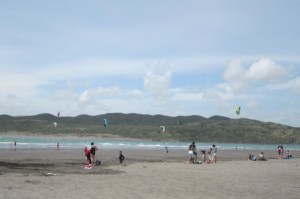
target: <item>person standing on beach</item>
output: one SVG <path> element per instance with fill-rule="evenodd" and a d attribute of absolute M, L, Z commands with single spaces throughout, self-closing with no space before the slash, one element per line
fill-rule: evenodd
<path fill-rule="evenodd" d="M 95 165 L 95 161 L 96 159 L 95 158 L 96 150 L 98 150 L 97 146 L 92 142 L 91 145 L 90 153 L 91 155 L 91 161 L 93 165 Z"/>
<path fill-rule="evenodd" d="M 88 162 L 89 166 L 91 164 L 91 160 L 90 151 L 88 148 L 89 147 L 85 147 L 84 151 L 86 156 L 86 162 Z"/>
<path fill-rule="evenodd" d="M 194 162 L 197 162 L 197 154 L 195 142 L 192 142 L 192 143 L 189 148 L 192 150 L 194 157 Z"/>
<path fill-rule="evenodd" d="M 194 154 L 192 149 L 192 145 L 190 145 L 189 148 L 189 154 L 190 158 L 189 163 L 194 163 Z"/>
<path fill-rule="evenodd" d="M 212 145 L 213 157 L 213 162 L 216 163 L 217 161 L 217 146 L 216 148 L 215 144 Z"/>
<path fill-rule="evenodd" d="M 120 166 L 123 166 L 123 162 L 125 158 L 126 157 L 122 154 L 122 150 L 121 152 L 120 150 L 119 159 Z"/>
<path fill-rule="evenodd" d="M 283 155 L 284 151 L 283 152 L 283 147 L 284 146 L 280 145 L 278 147 L 278 159 L 283 159 Z"/>
<path fill-rule="evenodd" d="M 17 145 L 16 141 L 14 141 L 14 151 L 16 151 L 16 145 Z"/>

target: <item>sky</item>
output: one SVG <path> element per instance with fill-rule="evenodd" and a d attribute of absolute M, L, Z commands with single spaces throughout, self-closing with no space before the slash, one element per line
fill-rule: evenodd
<path fill-rule="evenodd" d="M 159 114 L 173 116 L 199 115 L 205 117 L 217 115 L 233 118 L 247 118 L 267 122 L 273 122 L 300 128 L 300 11 L 300 1 L 296 0 L 255 0 L 251 1 L 229 0 L 153 0 L 149 1 L 131 0 L 55 0 L 48 1 L 32 0 L 22 1 L 0 1 L 0 113 L 15 116 L 33 115 L 43 113 L 49 113 L 55 115 L 60 112 L 62 116 L 75 116 L 83 114 L 94 115 L 109 113 L 137 113 L 154 115 Z M 236 106 L 241 106 L 241 112 L 238 116 L 235 111 Z"/>

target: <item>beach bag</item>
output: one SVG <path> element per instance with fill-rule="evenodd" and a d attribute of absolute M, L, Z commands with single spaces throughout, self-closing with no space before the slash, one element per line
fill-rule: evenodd
<path fill-rule="evenodd" d="M 100 160 L 96 160 L 96 166 L 97 166 L 101 165 L 101 161 Z"/>

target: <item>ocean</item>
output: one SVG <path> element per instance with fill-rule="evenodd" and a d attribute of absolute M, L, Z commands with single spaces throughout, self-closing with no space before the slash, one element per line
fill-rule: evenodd
<path fill-rule="evenodd" d="M 56 149 L 58 142 L 60 149 L 82 149 L 86 146 L 90 146 L 90 142 L 94 142 L 101 150 L 118 149 L 122 150 L 127 149 L 149 149 L 153 150 L 158 149 L 160 150 L 166 147 L 169 149 L 186 150 L 190 144 L 190 142 L 164 142 L 160 141 L 138 140 L 126 140 L 122 139 L 118 140 L 114 139 L 92 138 L 63 138 L 58 137 L 54 138 L 50 137 L 39 137 L 21 136 L 19 137 L 15 136 L 11 137 L 7 136 L 0 136 L 0 149 L 6 149 L 15 148 L 22 149 Z M 212 144 L 215 144 L 219 150 L 277 150 L 278 145 L 272 144 L 247 144 L 225 143 L 206 143 L 196 142 L 197 149 L 202 150 L 200 149 L 206 150 L 212 147 Z M 300 145 L 292 144 L 284 144 L 283 146 L 285 150 L 294 150 L 300 151 Z M 14 142 L 17 142 L 15 147 Z"/>

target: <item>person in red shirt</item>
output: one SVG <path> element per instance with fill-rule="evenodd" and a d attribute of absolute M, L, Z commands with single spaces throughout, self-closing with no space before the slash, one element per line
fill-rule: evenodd
<path fill-rule="evenodd" d="M 88 148 L 89 147 L 85 147 L 84 151 L 87 159 L 85 160 L 90 164 L 91 164 L 91 160 L 90 151 Z"/>

